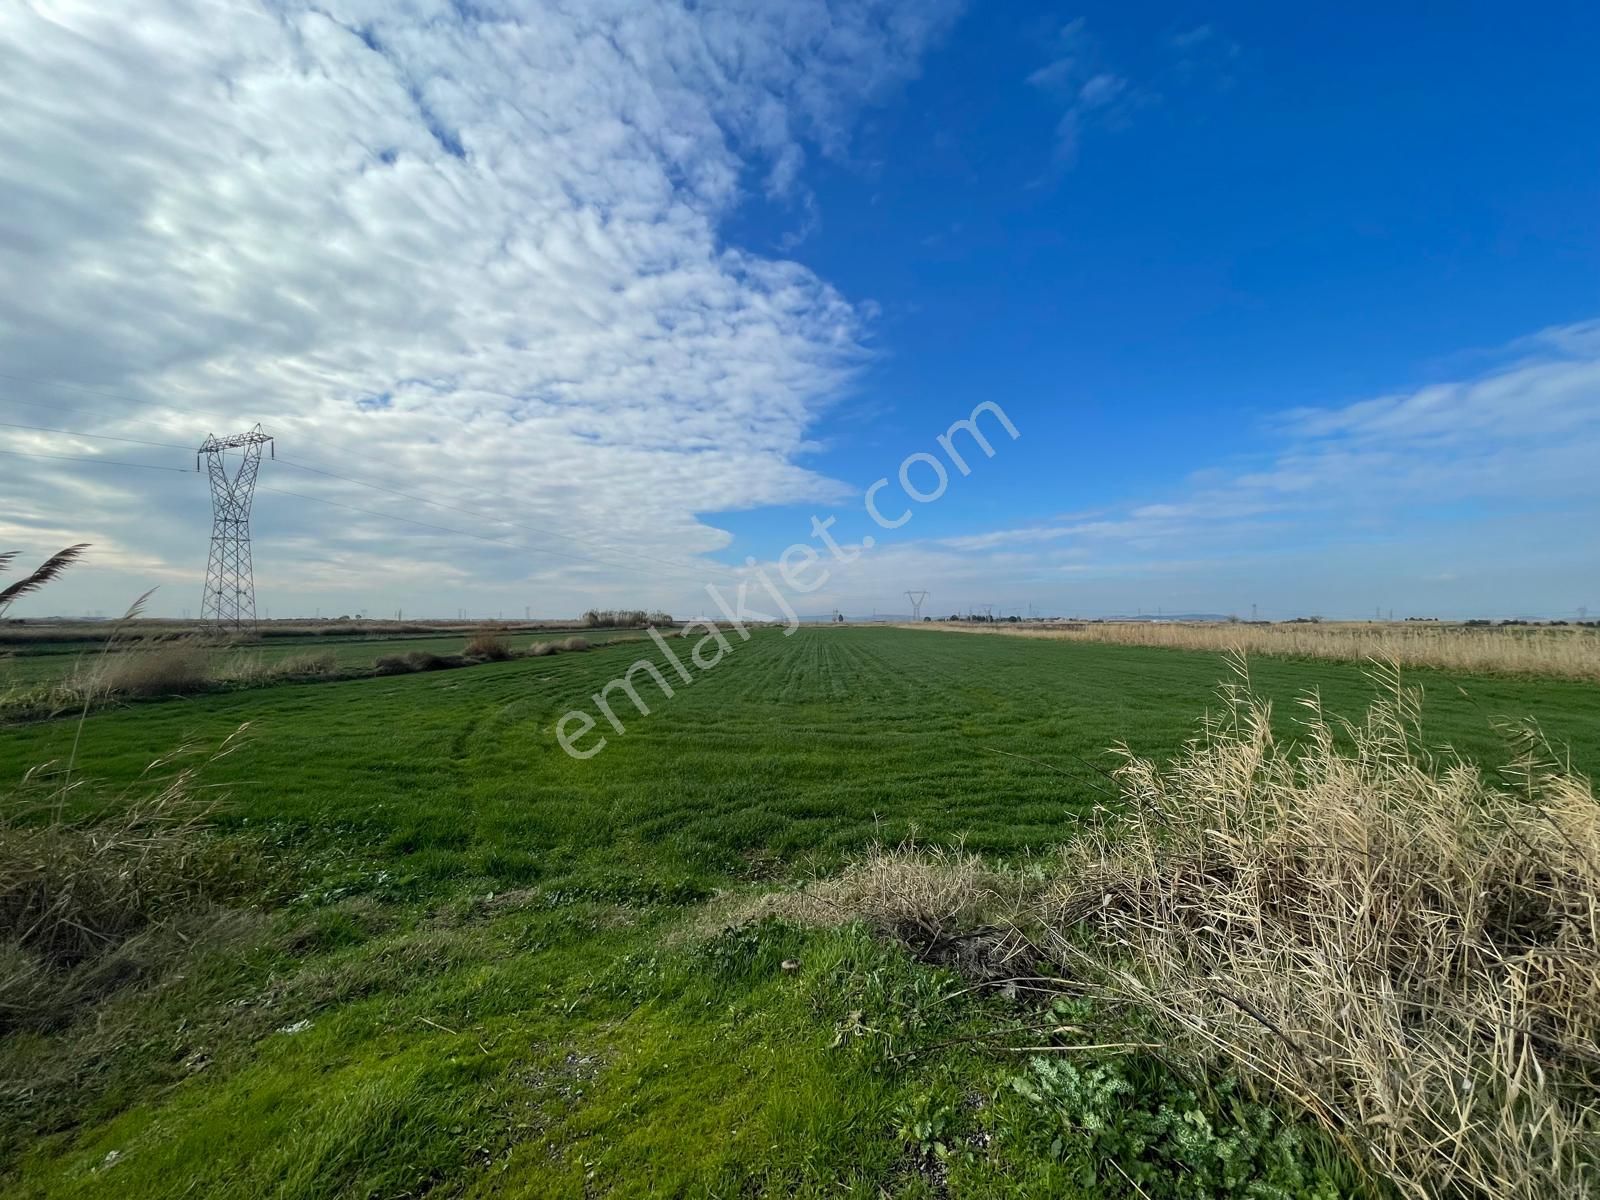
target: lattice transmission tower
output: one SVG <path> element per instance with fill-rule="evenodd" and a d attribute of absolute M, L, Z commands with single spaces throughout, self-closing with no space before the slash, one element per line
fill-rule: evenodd
<path fill-rule="evenodd" d="M 912 604 L 912 622 L 917 622 L 921 621 L 922 606 L 929 593 L 925 590 L 912 591 L 908 590 L 905 594 Z"/>
<path fill-rule="evenodd" d="M 254 626 L 256 618 L 249 522 L 253 495 L 263 445 L 268 445 L 275 459 L 274 441 L 258 424 L 245 433 L 220 438 L 210 434 L 197 451 L 197 472 L 204 457 L 212 494 L 213 522 L 201 619 L 214 625 L 239 630 Z M 241 461 L 231 478 L 224 454 L 233 449 L 242 450 Z"/>

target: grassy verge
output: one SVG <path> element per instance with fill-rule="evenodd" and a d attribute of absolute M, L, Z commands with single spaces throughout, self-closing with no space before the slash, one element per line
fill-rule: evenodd
<path fill-rule="evenodd" d="M 0 722 L 39 721 L 139 701 L 176 699 L 206 693 L 302 682 L 331 682 L 368 677 L 456 669 L 522 658 L 584 651 L 597 644 L 585 636 L 535 636 L 519 647 L 508 634 L 479 634 L 469 637 L 464 645 L 452 643 L 431 650 L 414 645 L 372 658 L 341 654 L 332 649 L 296 650 L 281 646 L 265 651 L 216 644 L 196 637 L 152 644 L 110 642 L 99 652 L 76 659 L 65 673 L 57 672 L 28 687 L 11 679 L 0 695 Z M 601 642 L 641 641 L 639 636 L 610 632 Z"/>

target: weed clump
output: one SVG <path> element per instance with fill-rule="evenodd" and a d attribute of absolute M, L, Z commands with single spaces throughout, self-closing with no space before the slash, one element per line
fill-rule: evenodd
<path fill-rule="evenodd" d="M 86 1005 L 161 966 L 230 917 L 216 903 L 239 889 L 241 864 L 221 847 L 208 828 L 212 805 L 199 799 L 196 780 L 200 767 L 176 762 L 189 752 L 182 751 L 147 770 L 150 790 L 111 798 L 110 815 L 99 818 L 70 814 L 83 806 L 71 778 L 36 769 L 0 801 L 0 935 L 0 1034 L 17 1029 L 48 1029 L 67 1023 Z M 212 762 L 237 748 L 243 727 L 206 760 Z"/>
<path fill-rule="evenodd" d="M 375 660 L 374 669 L 377 675 L 389 675 L 443 670 L 467 665 L 466 659 L 460 656 L 440 656 L 427 651 L 413 651 L 402 654 L 380 656 Z"/>
<path fill-rule="evenodd" d="M 509 642 L 504 636 L 488 633 L 480 633 L 471 638 L 467 643 L 464 652 L 466 657 L 490 661 L 508 661 L 516 655 Z"/>
<path fill-rule="evenodd" d="M 586 651 L 591 648 L 591 643 L 586 639 L 580 636 L 575 636 L 565 639 L 561 644 L 561 650 L 569 652 L 577 652 Z"/>
<path fill-rule="evenodd" d="M 218 675 L 219 680 L 230 684 L 259 685 L 281 681 L 325 678 L 338 672 L 338 657 L 331 651 L 311 651 L 268 660 L 259 656 L 242 657 L 224 666 Z"/>

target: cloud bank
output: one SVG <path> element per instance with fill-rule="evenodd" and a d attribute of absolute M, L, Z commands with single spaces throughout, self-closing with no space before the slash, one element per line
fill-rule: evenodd
<path fill-rule="evenodd" d="M 464 556 L 458 538 L 280 495 L 257 507 L 264 602 L 312 593 L 359 608 L 365 580 L 449 611 L 463 588 L 523 596 L 546 612 L 607 599 L 640 601 L 638 553 L 687 571 L 727 537 L 695 514 L 840 497 L 841 485 L 803 466 L 811 422 L 848 387 L 863 358 L 864 310 L 804 267 L 728 245 L 718 231 L 747 194 L 796 197 L 807 156 L 844 153 L 858 112 L 903 85 L 955 16 L 953 3 L 704 2 L 363 2 L 229 4 L 152 0 L 131 11 L 74 0 L 37 0 L 0 10 L 0 259 L 13 286 L 0 295 L 0 394 L 6 419 L 183 446 L 262 420 L 287 459 L 388 483 L 516 524 L 476 521 L 280 467 L 263 484 L 479 533 Z M 55 593 L 70 606 L 111 608 L 142 579 L 198 590 L 208 500 L 198 481 L 175 474 L 15 457 L 0 459 L 0 542 L 43 551 L 66 539 L 96 542 L 95 568 Z M 4 430 L 7 450 L 185 465 L 181 453 Z"/>

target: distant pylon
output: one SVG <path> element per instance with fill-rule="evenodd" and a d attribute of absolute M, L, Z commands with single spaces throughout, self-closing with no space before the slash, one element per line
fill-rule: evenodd
<path fill-rule="evenodd" d="M 258 424 L 245 433 L 220 438 L 209 434 L 197 452 L 197 472 L 202 455 L 206 460 L 212 496 L 213 522 L 201 618 L 219 627 L 241 630 L 255 625 L 255 606 L 249 520 L 262 444 L 273 444 Z M 242 449 L 241 463 L 231 479 L 224 458 L 226 450 Z"/>
<path fill-rule="evenodd" d="M 925 590 L 913 591 L 907 590 L 906 594 L 912 605 L 912 621 L 920 621 L 922 606 L 929 593 Z"/>

